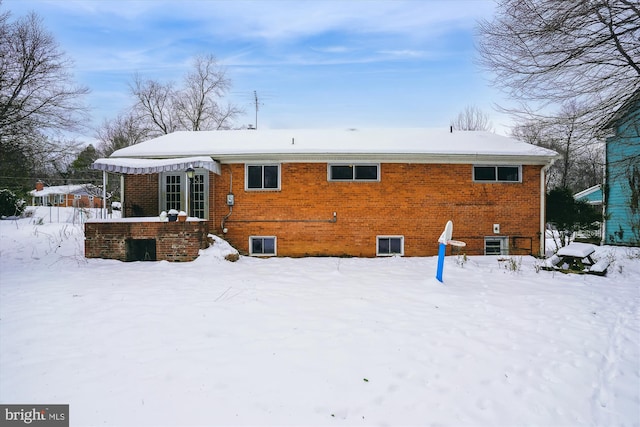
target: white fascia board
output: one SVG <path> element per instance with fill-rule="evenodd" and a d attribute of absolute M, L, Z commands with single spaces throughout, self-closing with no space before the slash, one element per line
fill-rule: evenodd
<path fill-rule="evenodd" d="M 524 165 L 546 165 L 552 163 L 556 158 L 552 156 L 493 155 L 481 155 L 421 154 L 371 154 L 361 153 L 338 154 L 334 153 L 322 154 L 311 154 L 305 155 L 284 153 L 280 154 L 241 154 L 216 156 L 216 160 L 223 164 L 245 163 L 250 162 L 279 163 L 328 163 L 349 161 L 354 162 L 395 163 L 422 164 L 498 164 L 511 165 L 515 164 Z"/>

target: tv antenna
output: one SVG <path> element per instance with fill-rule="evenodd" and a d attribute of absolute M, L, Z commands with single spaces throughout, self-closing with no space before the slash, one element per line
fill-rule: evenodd
<path fill-rule="evenodd" d="M 253 124 L 249 124 L 247 128 L 254 130 L 258 129 L 258 115 L 260 107 L 264 105 L 264 99 L 272 98 L 271 94 L 267 91 L 266 96 L 264 90 L 259 94 L 257 90 L 254 90 L 249 93 L 245 92 L 234 92 L 244 95 L 245 99 L 248 97 L 249 99 L 249 103 L 254 107 L 255 111 L 255 120 Z"/>
<path fill-rule="evenodd" d="M 254 94 L 255 110 L 255 128 L 257 131 L 258 127 L 258 120 L 259 102 L 258 95 L 256 90 L 254 90 Z"/>

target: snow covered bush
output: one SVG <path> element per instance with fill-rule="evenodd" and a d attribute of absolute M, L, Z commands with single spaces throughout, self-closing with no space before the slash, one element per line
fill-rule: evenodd
<path fill-rule="evenodd" d="M 10 216 L 20 216 L 26 207 L 26 202 L 11 191 L 7 189 L 2 189 L 0 192 L 0 218 L 4 218 Z"/>

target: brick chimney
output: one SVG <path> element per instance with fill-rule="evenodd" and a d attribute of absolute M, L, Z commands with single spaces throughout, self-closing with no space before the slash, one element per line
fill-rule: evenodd
<path fill-rule="evenodd" d="M 44 188 L 44 183 L 42 181 L 38 180 L 35 185 L 36 192 L 37 191 L 42 191 Z"/>

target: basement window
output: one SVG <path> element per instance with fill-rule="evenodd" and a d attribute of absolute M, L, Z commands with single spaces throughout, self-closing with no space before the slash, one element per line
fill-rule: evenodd
<path fill-rule="evenodd" d="M 250 255 L 255 256 L 276 256 L 276 236 L 251 236 L 249 240 L 249 245 Z"/>
<path fill-rule="evenodd" d="M 328 181 L 379 181 L 379 164 L 328 164 Z"/>
<path fill-rule="evenodd" d="M 521 182 L 521 166 L 488 166 L 482 165 L 482 166 L 473 166 L 473 180 L 476 182 Z"/>
<path fill-rule="evenodd" d="M 404 256 L 404 236 L 377 236 L 377 249 L 376 256 L 392 256 L 397 255 Z"/>
<path fill-rule="evenodd" d="M 485 255 L 508 255 L 509 253 L 508 237 L 496 237 L 492 236 L 490 237 L 485 237 L 484 242 L 484 251 Z"/>

